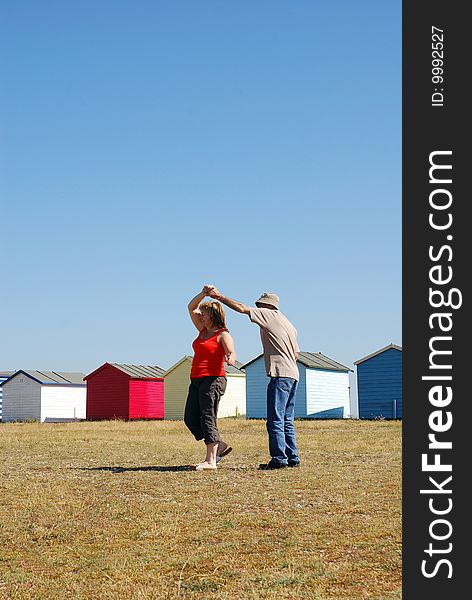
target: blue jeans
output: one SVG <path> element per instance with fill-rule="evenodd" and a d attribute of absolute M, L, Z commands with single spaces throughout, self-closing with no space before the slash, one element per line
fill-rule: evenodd
<path fill-rule="evenodd" d="M 269 439 L 269 451 L 272 458 L 272 462 L 284 464 L 298 462 L 299 459 L 294 426 L 295 396 L 298 383 L 295 379 L 286 377 L 272 377 L 268 385 L 267 392 L 267 428 Z"/>

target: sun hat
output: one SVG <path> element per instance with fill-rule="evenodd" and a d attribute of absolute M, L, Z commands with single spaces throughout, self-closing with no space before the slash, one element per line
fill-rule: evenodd
<path fill-rule="evenodd" d="M 279 308 L 279 298 L 276 293 L 268 292 L 264 292 L 256 302 L 255 301 L 256 307 L 258 303 L 262 303 L 267 304 L 273 306 L 277 309 Z"/>

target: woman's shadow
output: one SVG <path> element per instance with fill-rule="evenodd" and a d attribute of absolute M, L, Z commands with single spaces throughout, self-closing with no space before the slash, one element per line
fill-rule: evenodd
<path fill-rule="evenodd" d="M 79 470 L 90 471 L 106 471 L 114 473 L 132 472 L 145 471 L 168 472 L 195 471 L 195 465 L 178 465 L 176 466 L 140 466 L 134 467 L 112 466 L 88 467 L 83 467 Z"/>

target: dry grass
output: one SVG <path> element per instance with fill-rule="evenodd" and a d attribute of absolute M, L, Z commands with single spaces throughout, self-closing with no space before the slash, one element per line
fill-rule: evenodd
<path fill-rule="evenodd" d="M 55 424 L 0 424 L 0 444 L 3 460 L 0 476 L 1 519 L 0 524 L 0 598 L 57 599 L 71 598 L 112 599 L 210 598 L 223 599 L 279 598 L 284 599 L 401 599 L 401 423 L 381 421 L 301 421 L 296 426 L 303 465 L 300 469 L 258 472 L 258 464 L 267 460 L 265 422 L 222 418 L 219 427 L 234 449 L 215 472 L 197 472 L 178 469 L 203 457 L 203 449 L 178 422 L 114 422 Z"/>

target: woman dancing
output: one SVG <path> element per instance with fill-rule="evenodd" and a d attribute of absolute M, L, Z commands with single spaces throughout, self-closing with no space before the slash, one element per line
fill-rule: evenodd
<path fill-rule="evenodd" d="M 190 376 L 191 380 L 185 408 L 184 419 L 185 424 L 197 440 L 204 440 L 206 447 L 206 459 L 195 466 L 196 470 L 216 469 L 218 461 L 233 449 L 222 440 L 217 427 L 217 416 L 219 401 L 225 392 L 227 383 L 224 362 L 231 366 L 235 363 L 236 357 L 233 340 L 226 326 L 224 309 L 220 303 L 215 301 L 201 302 L 209 293 L 210 289 L 206 286 L 188 303 L 188 308 L 191 319 L 199 333 L 192 345 L 194 352 Z"/>

